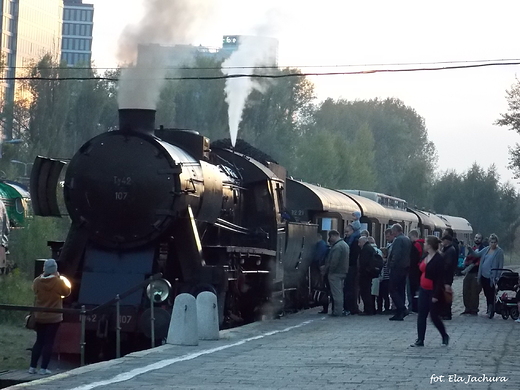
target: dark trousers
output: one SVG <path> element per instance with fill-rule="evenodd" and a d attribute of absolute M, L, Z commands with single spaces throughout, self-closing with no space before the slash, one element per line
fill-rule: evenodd
<path fill-rule="evenodd" d="M 334 303 L 332 299 L 332 296 L 328 279 L 327 275 L 326 275 L 322 277 L 323 279 L 323 286 L 325 290 L 326 296 L 327 294 L 327 299 L 325 304 L 323 304 L 323 311 L 328 313 L 329 301 L 330 300 L 332 304 L 332 311 L 334 311 Z"/>
<path fill-rule="evenodd" d="M 419 340 L 424 341 L 426 331 L 428 314 L 430 314 L 430 318 L 436 328 L 443 337 L 447 335 L 445 328 L 440 316 L 440 312 L 443 305 L 441 302 L 432 302 L 433 291 L 420 288 L 418 302 L 417 334 Z"/>
<path fill-rule="evenodd" d="M 51 357 L 54 340 L 58 330 L 60 323 L 52 323 L 48 324 L 36 323 L 36 328 L 37 338 L 35 343 L 32 349 L 30 367 L 36 368 L 40 356 L 42 357 L 42 361 L 41 366 L 42 369 L 47 369 Z"/>
<path fill-rule="evenodd" d="M 482 288 L 478 280 L 478 276 L 477 272 L 470 272 L 465 275 L 463 282 L 463 302 L 464 300 L 465 311 L 474 313 L 478 313 L 479 309 L 479 298 L 480 292 Z"/>
<path fill-rule="evenodd" d="M 389 289 L 389 280 L 387 279 L 385 280 L 381 280 L 380 283 L 379 291 L 379 295 L 377 298 L 377 310 L 378 312 L 382 312 L 384 307 L 385 311 L 389 310 L 390 306 Z"/>
<path fill-rule="evenodd" d="M 484 278 L 486 277 L 481 276 L 480 283 L 484 292 L 485 298 L 486 296 L 487 305 L 494 305 L 495 299 L 495 286 L 490 284 L 492 283 L 491 282 L 489 278 Z"/>
<path fill-rule="evenodd" d="M 409 305 L 408 307 L 410 311 L 418 312 L 417 302 L 417 298 L 414 298 L 417 294 L 420 287 L 420 274 L 418 278 L 417 275 L 409 275 L 408 277 L 409 295 L 408 294 Z"/>
<path fill-rule="evenodd" d="M 440 315 L 446 320 L 446 319 L 451 320 L 452 318 L 452 302 L 446 303 L 446 302 L 441 305 L 441 311 Z"/>
<path fill-rule="evenodd" d="M 361 298 L 363 301 L 364 308 L 364 312 L 368 314 L 374 314 L 375 310 L 373 303 L 374 302 L 371 293 L 372 282 L 372 278 L 367 276 L 359 276 L 359 289 Z"/>
<path fill-rule="evenodd" d="M 344 310 L 349 311 L 353 314 L 359 313 L 358 302 L 358 285 L 357 287 L 358 279 L 357 277 L 358 273 L 358 268 L 351 266 L 348 272 L 345 280 L 344 293 Z"/>
<path fill-rule="evenodd" d="M 390 295 L 396 307 L 396 315 L 399 317 L 404 317 L 405 313 L 406 282 L 408 269 L 398 268 L 394 268 L 390 270 L 389 289 Z"/>

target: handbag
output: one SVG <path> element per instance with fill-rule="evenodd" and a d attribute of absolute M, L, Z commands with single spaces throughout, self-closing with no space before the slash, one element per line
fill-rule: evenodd
<path fill-rule="evenodd" d="M 25 328 L 32 330 L 35 330 L 36 328 L 36 321 L 34 315 L 31 313 L 25 317 Z"/>
<path fill-rule="evenodd" d="M 443 290 L 445 303 L 450 304 L 453 302 L 453 291 L 448 291 L 445 289 Z"/>

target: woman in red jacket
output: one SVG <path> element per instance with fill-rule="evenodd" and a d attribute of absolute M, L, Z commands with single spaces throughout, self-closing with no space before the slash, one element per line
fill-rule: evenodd
<path fill-rule="evenodd" d="M 421 272 L 420 286 L 418 304 L 417 333 L 418 333 L 417 340 L 410 347 L 420 347 L 424 346 L 427 318 L 429 313 L 432 321 L 442 337 L 442 345 L 447 346 L 449 342 L 449 336 L 441 319 L 440 314 L 442 308 L 445 300 L 444 295 L 446 275 L 447 271 L 445 265 L 443 257 L 438 251 L 440 242 L 438 238 L 434 236 L 428 236 L 425 241 L 424 248 L 427 253 L 426 257 L 419 265 Z"/>
<path fill-rule="evenodd" d="M 36 373 L 36 369 L 39 358 L 42 357 L 41 370 L 38 372 L 43 375 L 49 374 L 52 372 L 47 368 L 50 361 L 54 340 L 60 324 L 63 320 L 63 314 L 59 313 L 43 312 L 34 312 L 36 325 L 37 339 L 32 349 L 31 360 L 29 371 L 32 374 Z M 70 285 L 66 279 L 61 278 L 57 270 L 57 265 L 56 261 L 52 259 L 47 259 L 44 264 L 44 273 L 36 278 L 33 283 L 33 290 L 35 294 L 35 307 L 41 307 L 62 309 L 62 299 L 70 294 L 71 290 Z"/>

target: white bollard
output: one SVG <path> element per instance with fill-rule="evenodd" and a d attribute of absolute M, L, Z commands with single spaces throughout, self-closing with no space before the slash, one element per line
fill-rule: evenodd
<path fill-rule="evenodd" d="M 197 312 L 195 296 L 194 298 L 191 294 L 184 293 L 178 295 L 175 299 L 167 339 L 167 344 L 182 345 L 198 345 Z"/>
<path fill-rule="evenodd" d="M 217 297 L 213 292 L 205 291 L 198 294 L 196 301 L 199 339 L 204 340 L 219 340 L 219 319 L 217 301 Z"/>

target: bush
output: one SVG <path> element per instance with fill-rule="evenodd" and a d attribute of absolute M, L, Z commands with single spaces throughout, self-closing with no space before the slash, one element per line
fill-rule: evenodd
<path fill-rule="evenodd" d="M 9 260 L 14 263 L 17 268 L 31 280 L 34 276 L 34 268 L 35 260 L 39 258 L 51 258 L 51 253 L 50 248 L 46 245 L 48 240 L 64 241 L 70 222 L 68 218 L 59 219 L 53 218 L 46 218 L 36 216 L 28 220 L 24 228 L 12 230 L 9 239 L 9 252 L 10 250 Z"/>

